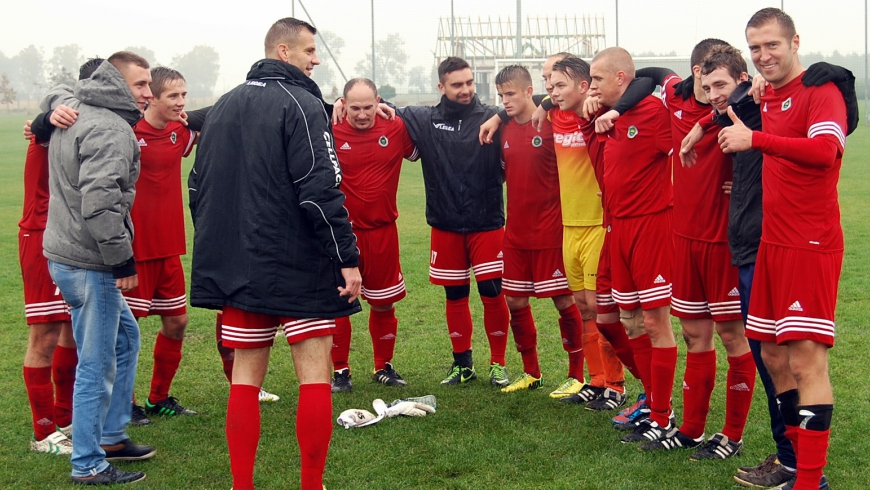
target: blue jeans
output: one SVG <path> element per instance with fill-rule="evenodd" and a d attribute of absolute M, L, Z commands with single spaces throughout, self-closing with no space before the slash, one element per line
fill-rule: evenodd
<path fill-rule="evenodd" d="M 761 341 L 749 339 L 749 343 L 761 381 L 764 387 L 767 400 L 772 436 L 777 447 L 777 456 L 781 464 L 793 469 L 796 468 L 796 459 L 793 447 L 789 439 L 785 437 L 785 425 L 778 407 L 776 399 L 776 390 L 770 375 L 763 362 L 761 352 Z M 741 312 L 743 316 L 744 324 L 746 323 L 755 267 L 754 263 L 739 267 L 739 289 L 741 301 Z"/>
<path fill-rule="evenodd" d="M 71 458 L 73 476 L 89 476 L 104 471 L 109 465 L 99 444 L 116 444 L 128 438 L 126 428 L 131 418 L 132 396 L 140 344 L 139 327 L 120 290 L 115 287 L 116 282 L 111 273 L 84 269 L 49 261 L 49 270 L 64 299 L 70 306 L 73 334 L 77 345 L 78 361 L 73 400 L 73 423 L 74 443 Z"/>

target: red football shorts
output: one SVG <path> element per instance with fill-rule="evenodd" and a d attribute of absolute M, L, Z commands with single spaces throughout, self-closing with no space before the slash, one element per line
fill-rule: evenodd
<path fill-rule="evenodd" d="M 625 310 L 631 310 L 641 307 L 646 310 L 670 305 L 671 294 L 671 275 L 673 255 L 673 237 L 671 209 L 659 213 L 632 218 L 612 218 L 611 259 L 612 286 L 613 296 L 619 307 Z"/>
<path fill-rule="evenodd" d="M 397 227 L 395 223 L 372 229 L 353 229 L 357 239 L 357 246 L 360 252 L 359 267 L 362 278 L 362 296 L 372 305 L 383 305 L 395 303 L 406 296 L 406 290 L 399 259 L 399 245 Z"/>
<path fill-rule="evenodd" d="M 551 298 L 557 296 L 572 295 L 565 273 L 561 248 L 534 250 L 519 249 L 504 247 L 504 270 L 502 285 L 505 295 L 517 297 Z"/>
<path fill-rule="evenodd" d="M 619 308 L 614 299 L 612 294 L 611 265 L 611 254 L 610 252 L 612 232 L 609 225 L 604 238 L 600 254 L 596 279 L 596 292 L 597 314 L 619 313 Z"/>
<path fill-rule="evenodd" d="M 482 281 L 501 278 L 503 270 L 502 247 L 504 228 L 483 232 L 457 233 L 431 228 L 431 246 L 429 275 L 431 284 L 443 286 L 454 286 L 470 284 L 470 273 L 469 269 L 473 269 L 476 281 Z"/>
<path fill-rule="evenodd" d="M 689 239 L 675 234 L 674 240 L 673 291 L 671 302 L 671 314 L 676 317 L 686 319 L 711 319 L 716 322 L 721 322 L 742 320 L 738 285 L 739 281 L 737 268 L 731 265 L 731 254 L 727 243 L 713 243 Z"/>
<path fill-rule="evenodd" d="M 227 306 L 222 309 L 222 318 L 221 333 L 223 346 L 228 348 L 245 349 L 268 347 L 272 346 L 279 327 L 282 328 L 289 344 L 297 343 L 310 338 L 332 335 L 332 330 L 335 325 L 335 319 L 300 319 L 288 317 L 282 317 L 250 312 Z"/>
<path fill-rule="evenodd" d="M 843 252 L 821 253 L 808 250 L 774 246 L 762 241 L 757 256 L 746 330 L 747 337 L 756 340 L 781 344 L 794 340 L 809 340 L 830 346 L 834 346 L 835 328 L 835 312 L 839 280 L 842 266 Z"/>
<path fill-rule="evenodd" d="M 61 322 L 71 322 L 69 307 L 63 299 L 58 288 L 54 283 L 48 271 L 48 260 L 43 254 L 43 231 L 37 231 L 19 230 L 19 257 L 24 288 L 25 312 L 27 325 Z"/>
<path fill-rule="evenodd" d="M 139 282 L 137 287 L 123 294 L 135 317 L 142 318 L 152 315 L 167 316 L 178 316 L 186 313 L 186 290 L 184 273 L 179 255 L 162 259 L 149 260 L 136 263 Z"/>

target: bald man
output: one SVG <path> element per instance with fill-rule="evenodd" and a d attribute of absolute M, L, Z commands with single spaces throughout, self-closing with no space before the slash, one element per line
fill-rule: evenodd
<path fill-rule="evenodd" d="M 613 298 L 620 307 L 620 317 L 633 344 L 651 344 L 651 349 L 635 348 L 635 360 L 649 398 L 650 418 L 627 428 L 634 429 L 622 438 L 623 443 L 653 441 L 663 437 L 671 427 L 670 400 L 676 363 L 677 349 L 669 318 L 673 245 L 671 213 L 672 202 L 670 121 L 667 111 L 658 97 L 648 96 L 608 127 L 601 127 L 607 140 L 604 152 L 604 169 L 605 207 L 612 215 L 611 265 Z M 634 62 L 628 52 L 621 48 L 613 47 L 604 50 L 594 57 L 590 67 L 591 83 L 586 105 L 589 113 L 597 113 L 600 106 L 613 107 L 624 93 L 635 76 Z"/>

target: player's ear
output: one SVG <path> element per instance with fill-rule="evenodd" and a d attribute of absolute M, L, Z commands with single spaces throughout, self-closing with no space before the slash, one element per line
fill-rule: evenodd
<path fill-rule="evenodd" d="M 525 91 L 525 92 L 528 98 L 532 96 L 534 92 L 534 88 L 532 86 L 528 86 Z"/>
<path fill-rule="evenodd" d="M 589 82 L 585 80 L 583 80 L 579 83 L 579 87 L 581 91 L 582 92 L 587 92 L 589 88 Z"/>
<path fill-rule="evenodd" d="M 738 82 L 741 82 L 749 80 L 749 76 L 748 73 L 744 72 L 742 72 L 739 77 Z"/>
<path fill-rule="evenodd" d="M 381 97 L 379 96 L 376 97 L 377 101 L 376 99 L 376 104 L 380 104 L 382 101 Z"/>
<path fill-rule="evenodd" d="M 792 51 L 796 53 L 798 50 L 800 42 L 799 35 L 795 34 L 793 38 L 791 43 Z"/>
<path fill-rule="evenodd" d="M 439 82 L 438 85 L 439 90 L 442 95 L 445 95 L 445 88 L 443 84 Z"/>
<path fill-rule="evenodd" d="M 693 76 L 694 74 L 695 79 L 700 79 L 701 67 L 698 65 L 694 65 L 692 68 Z"/>

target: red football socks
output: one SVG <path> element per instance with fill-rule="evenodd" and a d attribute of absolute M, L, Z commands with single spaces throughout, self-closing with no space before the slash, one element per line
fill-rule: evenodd
<path fill-rule="evenodd" d="M 651 374 L 652 346 L 648 334 L 644 334 L 640 336 L 630 340 L 637 370 L 640 376 L 639 377 L 644 388 L 645 393 L 649 396 L 651 393 Z"/>
<path fill-rule="evenodd" d="M 741 441 L 751 405 L 756 378 L 756 367 L 752 353 L 750 352 L 738 357 L 728 357 L 729 367 L 727 375 L 726 410 L 723 434 L 735 441 Z"/>
<path fill-rule="evenodd" d="M 261 426 L 260 424 L 259 387 L 249 385 L 233 384 L 230 390 L 227 412 L 226 425 L 226 432 L 229 451 L 234 490 L 254 490 L 253 473 Z"/>
<path fill-rule="evenodd" d="M 56 431 L 54 416 L 54 397 L 50 366 L 36 368 L 24 366 L 23 371 L 24 379 L 32 412 L 34 437 L 37 441 L 41 441 L 51 434 Z"/>
<path fill-rule="evenodd" d="M 710 409 L 710 401 L 715 382 L 716 370 L 716 350 L 702 352 L 687 352 L 686 366 L 683 384 L 683 398 L 684 402 L 683 415 L 683 422 L 680 428 L 680 432 L 689 437 L 695 439 L 704 434 L 707 417 Z"/>
<path fill-rule="evenodd" d="M 335 326 L 333 329 L 333 343 L 331 353 L 333 369 L 338 371 L 349 367 L 349 354 L 352 332 L 351 320 L 348 317 L 335 318 Z"/>
<path fill-rule="evenodd" d="M 490 344 L 490 350 L 491 354 L 490 363 L 497 363 L 503 366 L 505 365 L 505 357 L 508 338 L 508 331 L 510 318 L 510 314 L 504 298 L 504 294 L 501 292 L 498 296 L 494 297 L 481 296 L 484 312 L 484 325 L 487 337 Z"/>
<path fill-rule="evenodd" d="M 180 364 L 182 357 L 182 349 L 183 341 L 171 338 L 160 332 L 157 336 L 153 353 L 154 361 L 150 393 L 148 398 L 151 403 L 157 403 L 165 400 L 168 396 L 172 382 Z"/>
<path fill-rule="evenodd" d="M 453 353 L 462 353 L 471 349 L 473 327 L 471 315 L 469 307 L 469 298 L 465 297 L 457 300 L 446 300 L 446 320 L 449 334 L 453 348 Z"/>
<path fill-rule="evenodd" d="M 568 359 L 569 363 L 568 372 L 568 377 L 576 379 L 579 381 L 584 381 L 583 365 L 585 357 L 583 339 L 583 320 L 575 303 L 568 307 L 559 311 L 559 324 L 563 347 L 568 353 Z"/>
<path fill-rule="evenodd" d="M 369 324 L 369 331 L 371 336 L 373 348 L 374 365 L 375 371 L 385 369 L 386 363 L 391 361 L 393 357 L 397 333 L 398 321 L 395 315 L 395 308 L 388 311 L 377 311 L 373 309 L 370 311 Z"/>
<path fill-rule="evenodd" d="M 650 419 L 661 427 L 668 427 L 671 408 L 671 400 L 677 357 L 677 346 L 672 347 L 653 347 L 651 363 L 651 393 L 648 393 L 648 403 L 651 410 Z"/>
<path fill-rule="evenodd" d="M 72 403 L 76 369 L 78 360 L 76 348 L 65 347 L 58 344 L 55 350 L 52 361 L 52 375 L 55 387 L 54 414 L 54 421 L 57 426 L 61 427 L 65 427 L 70 425 L 72 421 Z"/>
<path fill-rule="evenodd" d="M 321 490 L 324 472 L 332 431 L 332 412 L 331 387 L 329 383 L 300 384 L 296 424 L 296 434 L 300 449 L 301 463 L 301 490 Z"/>
<path fill-rule="evenodd" d="M 537 351 L 537 332 L 530 306 L 526 305 L 525 307 L 511 311 L 510 322 L 511 329 L 513 333 L 516 346 L 521 355 L 524 368 L 524 372 L 536 378 L 541 378 L 541 374 Z"/>

